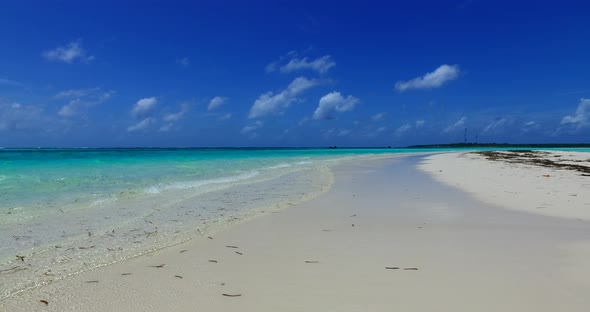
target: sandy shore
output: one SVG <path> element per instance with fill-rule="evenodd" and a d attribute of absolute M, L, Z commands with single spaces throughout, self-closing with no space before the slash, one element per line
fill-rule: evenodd
<path fill-rule="evenodd" d="M 519 157 L 503 160 L 490 161 L 483 155 L 471 153 L 449 153 L 430 156 L 420 165 L 421 169 L 432 174 L 439 181 L 458 188 L 472 194 L 480 200 L 493 205 L 515 210 L 557 217 L 576 219 L 590 220 L 590 177 L 586 172 L 575 170 L 565 170 L 558 167 L 529 164 L 530 158 Z M 590 167 L 590 153 L 553 151 L 549 152 L 541 151 L 534 157 L 540 160 L 547 160 L 557 165 L 568 165 Z"/>
<path fill-rule="evenodd" d="M 274 214 L 267 215 L 222 231 L 211 237 L 192 241 L 110 266 L 93 270 L 11 298 L 0 303 L 0 311 L 442 311 L 588 311 L 590 284 L 590 234 L 588 221 L 545 216 L 522 210 L 499 209 L 455 188 L 437 182 L 416 167 L 422 156 L 410 156 L 338 166 L 334 169 L 335 181 L 331 190 L 317 198 Z M 555 186 L 555 192 L 565 191 Z"/>

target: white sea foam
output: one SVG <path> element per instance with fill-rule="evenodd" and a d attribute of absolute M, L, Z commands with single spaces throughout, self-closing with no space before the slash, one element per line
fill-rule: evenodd
<path fill-rule="evenodd" d="M 282 163 L 277 165 L 271 166 L 270 166 L 266 168 L 265 169 L 269 170 L 285 168 L 292 167 L 292 165 L 287 163 Z"/>
<path fill-rule="evenodd" d="M 197 188 L 209 185 L 231 183 L 253 178 L 259 175 L 261 173 L 258 171 L 251 171 L 237 175 L 212 179 L 192 181 L 175 182 L 168 184 L 160 184 L 153 186 L 149 187 L 146 191 L 146 193 L 153 194 L 157 194 L 163 191 L 171 190 L 178 189 L 176 190 L 184 189 Z"/>

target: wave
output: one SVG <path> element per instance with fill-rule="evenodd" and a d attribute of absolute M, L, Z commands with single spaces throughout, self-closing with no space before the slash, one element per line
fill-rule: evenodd
<path fill-rule="evenodd" d="M 176 189 L 178 190 L 185 189 L 196 188 L 208 185 L 221 184 L 237 182 L 255 177 L 261 174 L 257 171 L 251 171 L 233 176 L 202 180 L 192 181 L 176 182 L 168 184 L 160 184 L 150 187 L 146 189 L 146 193 L 153 194 L 157 194 L 167 190 L 172 190 Z"/>
<path fill-rule="evenodd" d="M 269 170 L 285 168 L 292 167 L 292 165 L 287 163 L 283 163 L 276 165 L 267 167 L 263 169 Z"/>

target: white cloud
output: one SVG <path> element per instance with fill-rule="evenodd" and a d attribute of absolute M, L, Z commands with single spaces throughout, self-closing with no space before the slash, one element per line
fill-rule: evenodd
<path fill-rule="evenodd" d="M 385 112 L 381 112 L 376 114 L 372 116 L 371 115 L 371 119 L 376 122 L 381 121 L 387 116 L 387 113 Z"/>
<path fill-rule="evenodd" d="M 73 41 L 68 44 L 64 46 L 59 46 L 52 50 L 44 51 L 42 54 L 43 57 L 51 61 L 59 61 L 64 62 L 69 64 L 73 63 L 77 59 L 84 61 L 90 61 L 95 58 L 92 56 L 88 56 L 87 53 L 82 46 L 81 40 L 76 40 L 78 41 Z"/>
<path fill-rule="evenodd" d="M 330 55 L 325 55 L 311 60 L 309 57 L 300 57 L 296 51 L 290 51 L 289 53 L 279 58 L 279 60 L 271 63 L 266 66 L 266 72 L 273 72 L 278 71 L 282 73 L 291 73 L 304 70 L 309 70 L 317 72 L 321 74 L 327 73 L 332 68 L 336 65 L 336 64 Z"/>
<path fill-rule="evenodd" d="M 331 119 L 331 112 L 344 112 L 352 110 L 356 104 L 357 104 L 361 101 L 357 98 L 350 95 L 345 98 L 338 92 L 334 91 L 325 95 L 320 99 L 319 104 L 312 117 L 314 119 Z"/>
<path fill-rule="evenodd" d="M 385 131 L 389 128 L 385 126 L 382 126 L 376 129 L 376 133 L 380 133 Z"/>
<path fill-rule="evenodd" d="M 254 123 L 255 124 L 248 125 L 242 128 L 241 133 L 244 134 L 248 134 L 255 131 L 263 126 L 263 122 L 259 120 Z"/>
<path fill-rule="evenodd" d="M 459 129 L 463 128 L 467 119 L 467 118 L 463 116 L 456 122 L 450 125 L 443 130 L 443 132 L 447 133 Z"/>
<path fill-rule="evenodd" d="M 405 133 L 413 128 L 410 124 L 406 123 L 395 130 L 395 135 L 397 136 L 401 136 Z"/>
<path fill-rule="evenodd" d="M 167 113 L 163 115 L 162 120 L 162 121 L 166 123 L 167 124 L 162 125 L 159 130 L 161 132 L 165 132 L 171 130 L 174 126 L 176 122 L 182 119 L 189 110 L 190 106 L 189 102 L 184 102 L 180 105 L 180 109 L 178 112 L 172 113 Z"/>
<path fill-rule="evenodd" d="M 212 98 L 209 103 L 208 106 L 208 111 L 211 111 L 223 105 L 227 100 L 227 98 L 225 97 L 217 96 L 213 98 Z"/>
<path fill-rule="evenodd" d="M 573 126 L 579 129 L 590 125 L 590 99 L 581 98 L 577 108 L 575 114 L 566 116 L 561 120 L 561 125 Z"/>
<path fill-rule="evenodd" d="M 178 112 L 174 113 L 168 113 L 163 116 L 162 120 L 166 122 L 175 122 L 183 118 L 184 116 L 188 111 L 191 105 L 187 102 L 185 102 L 180 105 L 180 109 Z"/>
<path fill-rule="evenodd" d="M 522 131 L 524 132 L 528 132 L 536 130 L 540 128 L 540 126 L 537 122 L 533 121 L 529 121 L 525 123 L 524 124 L 522 127 Z"/>
<path fill-rule="evenodd" d="M 482 133 L 486 133 L 495 132 L 501 131 L 508 123 L 509 122 L 508 119 L 504 118 L 498 118 L 489 124 L 485 127 Z"/>
<path fill-rule="evenodd" d="M 149 118 L 146 118 L 133 125 L 129 126 L 127 129 L 128 132 L 132 132 L 146 129 L 150 126 L 156 122 L 156 119 L 151 117 L 147 117 Z"/>
<path fill-rule="evenodd" d="M 75 99 L 71 101 L 66 105 L 65 105 L 59 110 L 58 115 L 64 117 L 70 117 L 76 115 L 78 112 L 77 108 L 78 106 L 82 106 L 82 102 L 78 99 Z"/>
<path fill-rule="evenodd" d="M 303 117 L 298 123 L 298 126 L 303 126 L 309 122 L 309 117 L 305 116 L 307 117 Z"/>
<path fill-rule="evenodd" d="M 231 113 L 227 113 L 222 115 L 218 118 L 219 121 L 223 121 L 231 119 L 232 115 Z"/>
<path fill-rule="evenodd" d="M 151 97 L 147 98 L 144 98 L 139 100 L 134 106 L 131 111 L 131 115 L 136 118 L 141 117 L 145 115 L 155 108 L 156 104 L 157 106 L 157 101 L 156 97 Z"/>
<path fill-rule="evenodd" d="M 433 72 L 427 73 L 421 77 L 417 77 L 408 81 L 398 81 L 395 85 L 395 89 L 401 92 L 412 89 L 423 89 L 436 88 L 440 87 L 447 82 L 451 81 L 458 78 L 460 74 L 460 70 L 458 65 L 449 65 L 445 64 L 440 66 Z"/>
<path fill-rule="evenodd" d="M 291 82 L 287 88 L 277 93 L 269 92 L 260 95 L 251 108 L 249 114 L 248 118 L 256 118 L 271 114 L 281 113 L 293 103 L 297 100 L 297 96 L 306 90 L 320 84 L 319 80 L 313 79 L 308 79 L 304 77 L 298 77 Z"/>
<path fill-rule="evenodd" d="M 411 123 L 406 123 L 402 125 L 395 130 L 394 135 L 399 137 L 408 132 L 412 130 L 416 130 L 421 128 L 424 126 L 425 122 L 424 120 L 416 120 L 413 124 Z"/>
<path fill-rule="evenodd" d="M 86 96 L 94 93 L 100 90 L 100 88 L 96 87 L 95 88 L 83 89 L 73 89 L 67 90 L 60 92 L 53 97 L 57 99 L 74 98 L 84 97 Z"/>
<path fill-rule="evenodd" d="M 327 72 L 336 65 L 329 54 L 321 57 L 311 60 L 307 57 L 299 58 L 295 58 L 291 59 L 288 63 L 280 67 L 280 73 L 291 73 L 296 71 L 305 70 L 312 70 L 322 74 Z"/>
<path fill-rule="evenodd" d="M 71 117 L 77 115 L 82 111 L 87 108 L 104 103 L 112 97 L 114 93 L 112 90 L 101 92 L 100 88 L 83 89 L 72 89 L 61 92 L 54 96 L 57 99 L 69 99 L 68 104 L 62 106 L 58 113 L 59 116 L 66 117 Z"/>
<path fill-rule="evenodd" d="M 25 105 L 18 103 L 14 103 L 0 102 L 0 131 L 4 130 L 13 131 L 30 130 L 32 129 L 43 130 L 45 126 L 49 123 L 47 118 L 44 116 L 42 107 L 34 105 Z"/>
<path fill-rule="evenodd" d="M 184 57 L 179 59 L 178 60 L 177 58 L 176 63 L 185 68 L 189 67 L 190 65 L 190 61 L 188 57 Z"/>

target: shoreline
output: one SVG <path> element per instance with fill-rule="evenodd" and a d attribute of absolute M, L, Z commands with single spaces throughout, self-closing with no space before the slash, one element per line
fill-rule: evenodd
<path fill-rule="evenodd" d="M 100 268 L 0 301 L 0 309 L 15 311 L 192 311 L 202 309 L 209 311 L 243 310 L 248 311 L 349 311 L 368 310 L 387 311 L 397 308 L 407 311 L 430 311 L 442 308 L 458 311 L 496 311 L 500 310 L 549 311 L 564 307 L 571 311 L 585 311 L 585 295 L 590 288 L 588 280 L 576 278 L 590 272 L 584 260 L 590 253 L 588 223 L 500 209 L 477 201 L 467 194 L 437 182 L 415 167 L 425 157 L 416 155 L 338 165 L 334 169 L 335 179 L 332 188 L 318 197 L 281 211 L 265 215 L 220 231 L 210 239 L 198 239 L 105 267 Z M 222 294 L 241 296 L 231 298 Z M 38 300 L 47 300 L 47 306 Z"/>
<path fill-rule="evenodd" d="M 427 157 L 424 163 L 419 166 L 421 170 L 432 175 L 435 180 L 468 193 L 485 203 L 507 209 L 562 218 L 590 221 L 590 179 L 585 172 L 590 169 L 590 153 L 555 151 L 532 151 L 518 152 L 500 151 L 498 152 L 469 152 L 438 154 Z"/>
<path fill-rule="evenodd" d="M 169 219 L 182 219 L 181 213 L 187 217 L 198 219 L 193 221 L 171 220 L 167 222 L 153 216 L 160 209 L 155 209 L 150 215 L 135 222 L 144 223 L 144 218 L 150 228 L 143 236 L 141 231 L 134 230 L 128 233 L 133 234 L 132 239 L 138 244 L 142 238 L 147 242 L 136 247 L 131 245 L 123 250 L 124 242 L 115 241 L 109 237 L 129 235 L 122 230 L 134 228 L 127 225 L 91 230 L 73 240 L 69 239 L 57 244 L 53 243 L 18 253 L 16 258 L 8 260 L 0 265 L 0 273 L 3 277 L 0 281 L 0 288 L 11 293 L 0 293 L 0 301 L 22 292 L 26 292 L 98 268 L 111 265 L 196 239 L 201 238 L 253 219 L 259 216 L 284 209 L 299 202 L 303 202 L 320 195 L 328 190 L 333 179 L 329 170 L 320 168 L 308 176 L 304 177 L 310 169 L 292 172 L 247 185 L 238 184 L 228 188 L 216 190 L 203 195 L 184 199 L 175 204 L 179 209 L 165 211 L 170 215 Z M 231 197 L 241 201 L 240 209 L 218 208 L 218 216 L 200 223 L 198 216 L 187 214 L 193 210 L 183 208 L 191 205 L 200 208 L 208 203 L 222 202 L 224 197 Z M 293 188 L 303 184 L 299 194 L 280 186 L 289 182 Z M 73 252 L 78 249 L 83 253 L 78 260 Z M 269 199 L 262 200 L 258 194 L 268 194 Z M 23 273 L 27 273 L 25 280 L 26 284 L 22 283 Z M 227 201 L 221 206 L 228 206 Z M 100 209 L 93 213 L 101 213 Z M 22 232 L 30 230 L 26 228 Z M 139 223 L 136 228 L 141 227 Z"/>
<path fill-rule="evenodd" d="M 90 210 L 68 211 L 64 221 L 64 211 L 53 218 L 40 217 L 41 222 L 34 222 L 34 227 L 24 226 L 19 223 L 12 224 L 12 231 L 9 223 L 3 230 L 6 235 L 0 236 L 0 245 L 6 247 L 25 236 L 30 246 L 20 246 L 20 250 L 4 250 L 6 256 L 0 266 L 0 300 L 21 292 L 26 292 L 97 268 L 111 265 L 202 237 L 266 214 L 272 213 L 311 199 L 327 191 L 333 182 L 333 175 L 329 168 L 341 162 L 398 157 L 402 154 L 389 155 L 367 155 L 321 160 L 315 163 L 306 161 L 301 167 L 291 167 L 282 163 L 276 166 L 279 172 L 267 177 L 260 175 L 248 183 L 240 181 L 202 194 L 187 190 L 188 193 L 158 194 L 158 201 L 150 203 L 148 198 L 137 204 L 132 201 L 114 203 L 111 207 Z M 61 236 L 61 240 L 38 245 L 33 232 L 47 240 L 50 232 Z M 126 219 L 131 214 L 137 215 L 130 224 Z M 119 225 L 109 222 L 120 218 L 123 223 Z M 109 224 L 99 225 L 103 217 Z M 66 236 L 66 231 L 71 231 L 76 236 Z M 85 219 L 99 222 L 94 225 Z M 157 204 L 167 202 L 163 208 Z M 55 228 L 63 231 L 50 231 Z"/>

